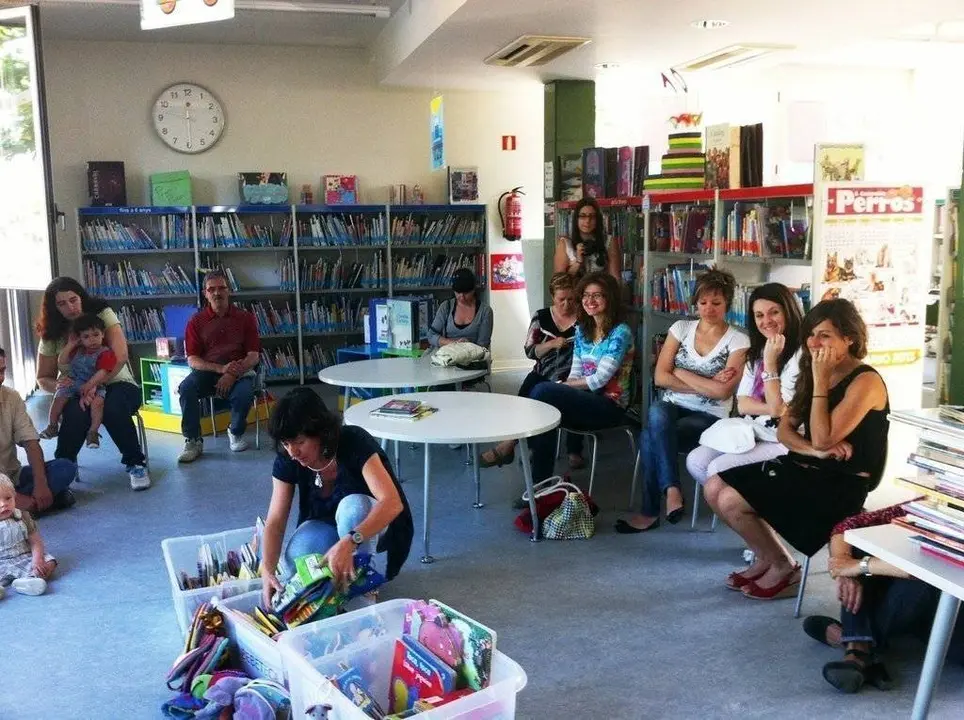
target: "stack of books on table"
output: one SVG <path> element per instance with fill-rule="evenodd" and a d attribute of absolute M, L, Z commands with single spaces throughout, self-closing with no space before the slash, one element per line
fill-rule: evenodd
<path fill-rule="evenodd" d="M 908 512 L 903 518 L 895 519 L 894 523 L 910 530 L 915 534 L 910 538 L 924 552 L 964 566 L 964 451 L 926 437 L 920 441 L 916 452 L 909 455 L 908 462 L 920 469 L 917 477 L 903 479 L 905 485 L 914 490 L 923 492 L 928 498 L 910 502 L 902 507 Z M 942 419 L 946 419 L 943 406 L 941 410 Z"/>
<path fill-rule="evenodd" d="M 374 417 L 409 420 L 413 421 L 421 419 L 436 412 L 437 409 L 417 400 L 407 401 L 393 399 L 376 409 L 371 411 L 370 415 Z"/>
<path fill-rule="evenodd" d="M 946 405 L 941 405 L 939 408 L 939 416 L 941 420 L 947 421 L 958 424 L 964 425 L 964 406 Z"/>

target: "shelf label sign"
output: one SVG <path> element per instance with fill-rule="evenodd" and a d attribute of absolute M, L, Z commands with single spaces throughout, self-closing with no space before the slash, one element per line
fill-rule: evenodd
<path fill-rule="evenodd" d="M 431 169 L 435 171 L 444 169 L 446 164 L 445 160 L 444 141 L 444 124 L 443 101 L 442 94 L 432 97 L 430 104 L 430 137 Z"/>
<path fill-rule="evenodd" d="M 141 0 L 141 29 L 148 30 L 219 21 L 233 19 L 235 15 L 235 0 Z"/>
<path fill-rule="evenodd" d="M 903 186 L 899 187 L 837 187 L 828 189 L 828 214 L 835 216 L 899 215 L 920 214 L 923 208 L 923 191 L 921 187 Z"/>

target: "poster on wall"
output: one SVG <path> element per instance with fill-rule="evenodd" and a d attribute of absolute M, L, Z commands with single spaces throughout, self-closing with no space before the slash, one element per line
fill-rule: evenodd
<path fill-rule="evenodd" d="M 864 145 L 859 143 L 837 144 L 819 143 L 814 146 L 814 182 L 859 181 L 865 180 L 865 150 Z"/>
<path fill-rule="evenodd" d="M 879 185 L 868 183 L 834 183 L 822 187 L 816 220 L 815 285 L 815 302 L 841 297 L 854 303 L 868 327 L 870 348 L 867 362 L 875 366 L 911 365 L 921 360 L 924 337 L 924 294 L 928 236 L 922 187 Z"/>
<path fill-rule="evenodd" d="M 507 290 L 522 289 L 526 287 L 523 263 L 523 254 L 491 254 L 491 290 Z"/>
<path fill-rule="evenodd" d="M 141 29 L 149 30 L 233 19 L 235 15 L 235 0 L 141 0 Z"/>
<path fill-rule="evenodd" d="M 446 165 L 444 146 L 444 125 L 443 102 L 442 95 L 435 95 L 430 102 L 430 135 L 431 169 L 434 171 L 445 169 Z"/>

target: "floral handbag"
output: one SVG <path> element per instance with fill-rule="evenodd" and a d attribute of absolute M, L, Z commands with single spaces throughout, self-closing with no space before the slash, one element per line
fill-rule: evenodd
<path fill-rule="evenodd" d="M 560 540 L 583 539 L 591 538 L 594 534 L 595 528 L 592 509 L 589 498 L 577 486 L 569 485 L 565 496 L 560 505 L 549 514 L 542 523 L 542 534 L 548 539 Z"/>

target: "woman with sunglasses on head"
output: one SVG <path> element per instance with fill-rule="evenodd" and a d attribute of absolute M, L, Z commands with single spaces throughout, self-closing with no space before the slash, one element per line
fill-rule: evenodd
<path fill-rule="evenodd" d="M 619 304 L 619 287 L 615 279 L 606 273 L 599 272 L 586 275 L 577 286 L 576 295 L 581 303 L 578 315 L 571 368 L 567 379 L 556 382 L 544 382 L 537 385 L 529 397 L 556 407 L 561 413 L 560 427 L 582 431 L 593 431 L 617 426 L 625 422 L 625 411 L 629 401 L 633 351 L 632 333 L 627 324 L 621 321 L 621 308 Z M 541 481 L 553 474 L 557 432 L 553 430 L 531 438 L 528 442 L 532 455 L 532 472 L 534 481 Z"/>
<path fill-rule="evenodd" d="M 607 272 L 619 282 L 621 278 L 621 249 L 617 243 L 607 243 L 604 223 L 598 203 L 593 198 L 583 198 L 578 202 L 574 212 L 569 236 L 558 237 L 554 258 L 554 272 L 564 272 L 578 277 L 597 272 Z"/>
<path fill-rule="evenodd" d="M 264 581 L 263 598 L 266 607 L 270 607 L 271 596 L 283 586 L 276 574 L 282 553 L 288 572 L 293 572 L 295 558 L 314 553 L 324 554 L 337 581 L 346 583 L 353 568 L 353 557 L 356 552 L 366 553 L 387 552 L 386 580 L 393 579 L 407 559 L 414 531 L 411 512 L 386 455 L 372 436 L 361 427 L 343 426 L 340 415 L 328 410 L 321 398 L 309 388 L 301 387 L 293 390 L 278 401 L 270 419 L 270 432 L 276 444 L 277 454 L 274 462 L 271 500 L 265 525 L 261 574 Z M 298 493 L 298 526 L 282 550 L 282 542 L 296 488 Z"/>

